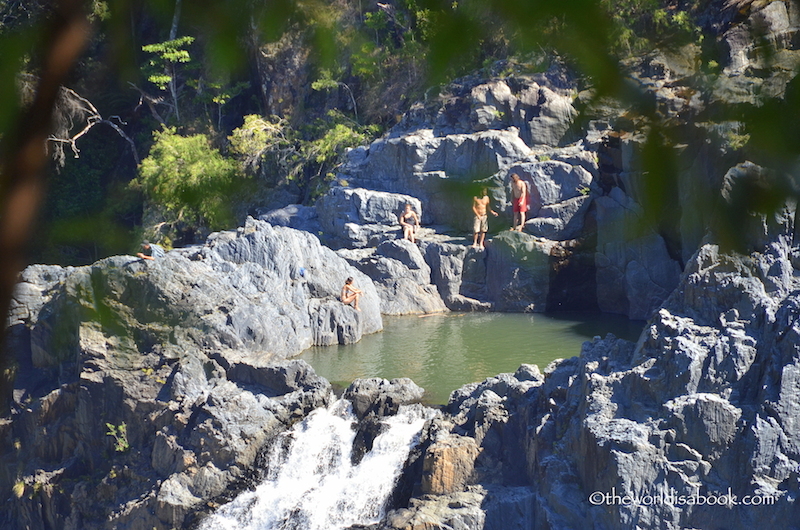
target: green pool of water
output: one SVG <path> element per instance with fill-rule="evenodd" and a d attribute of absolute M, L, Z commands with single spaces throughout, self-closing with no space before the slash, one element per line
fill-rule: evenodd
<path fill-rule="evenodd" d="M 358 343 L 344 346 L 313 347 L 299 356 L 310 363 L 319 375 L 338 385 L 346 386 L 356 378 L 377 377 L 388 378 L 409 377 L 426 390 L 426 401 L 435 404 L 446 403 L 451 391 L 467 383 L 479 381 L 502 372 L 513 372 L 523 363 L 536 364 L 542 369 L 554 359 L 579 355 L 582 343 L 596 335 L 604 336 L 608 333 L 633 341 L 637 339 L 644 325 L 643 321 L 630 321 L 623 316 L 593 313 L 527 314 L 501 313 L 445 313 L 425 316 L 384 317 L 384 331 L 363 337 Z"/>

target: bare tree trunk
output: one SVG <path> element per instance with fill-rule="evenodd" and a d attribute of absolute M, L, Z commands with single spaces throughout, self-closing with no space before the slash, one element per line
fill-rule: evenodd
<path fill-rule="evenodd" d="M 47 41 L 43 45 L 40 80 L 33 103 L 18 119 L 16 131 L 8 136 L 0 179 L 0 271 L 0 312 L 5 322 L 14 288 L 18 280 L 18 275 L 26 262 L 25 255 L 33 226 L 45 187 L 44 170 L 47 157 L 46 150 L 47 139 L 50 132 L 53 109 L 58 96 L 60 87 L 84 48 L 90 33 L 90 27 L 82 0 L 54 0 L 55 8 Z M 5 408 L 11 382 L 0 376 L 0 410 Z M 8 368 L 11 355 L 3 347 L 0 351 L 0 368 Z M 3 324 L 2 335 L 7 332 Z"/>
<path fill-rule="evenodd" d="M 175 5 L 175 9 L 169 36 L 169 40 L 175 40 L 177 37 L 177 30 L 178 24 L 180 17 L 182 0 L 176 0 Z"/>
<path fill-rule="evenodd" d="M 169 85 L 175 109 L 176 121 L 180 123 L 180 119 L 177 96 L 176 75 L 174 64 L 171 64 L 169 73 L 171 78 Z M 175 9 L 169 36 L 169 40 L 175 40 L 177 37 L 177 30 L 180 17 L 182 0 L 175 0 Z"/>

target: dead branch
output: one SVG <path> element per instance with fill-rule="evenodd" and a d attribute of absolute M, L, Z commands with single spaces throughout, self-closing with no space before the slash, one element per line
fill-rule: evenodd
<path fill-rule="evenodd" d="M 102 124 L 110 126 L 130 145 L 133 157 L 137 167 L 140 162 L 135 144 L 119 125 L 112 120 L 116 117 L 119 122 L 123 124 L 122 120 L 115 116 L 110 119 L 103 118 L 97 108 L 87 99 L 70 88 L 60 87 L 54 115 L 54 132 L 47 138 L 52 146 L 52 156 L 58 166 L 63 167 L 65 160 L 65 147 L 69 146 L 77 159 L 80 152 L 76 142 L 91 130 L 95 125 Z M 83 122 L 83 127 L 76 133 L 72 132 L 78 122 Z"/>

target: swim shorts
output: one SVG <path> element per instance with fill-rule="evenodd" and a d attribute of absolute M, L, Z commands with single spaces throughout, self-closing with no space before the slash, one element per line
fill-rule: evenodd
<path fill-rule="evenodd" d="M 473 233 L 486 232 L 488 231 L 488 215 L 481 216 L 475 216 L 474 219 L 473 229 Z"/>

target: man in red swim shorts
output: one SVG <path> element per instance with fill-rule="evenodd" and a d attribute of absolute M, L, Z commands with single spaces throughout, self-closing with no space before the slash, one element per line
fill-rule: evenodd
<path fill-rule="evenodd" d="M 511 174 L 512 184 L 512 200 L 513 222 L 512 230 L 522 231 L 525 223 L 526 213 L 528 210 L 528 199 L 527 186 L 517 173 Z"/>

